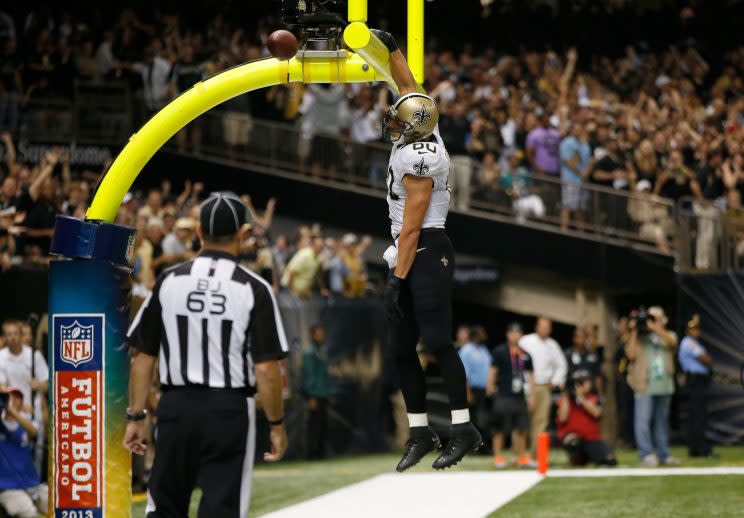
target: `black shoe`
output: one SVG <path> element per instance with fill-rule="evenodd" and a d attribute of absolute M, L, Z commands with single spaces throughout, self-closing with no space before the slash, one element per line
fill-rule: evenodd
<path fill-rule="evenodd" d="M 482 446 L 483 442 L 480 433 L 470 422 L 451 426 L 451 430 L 450 439 L 442 454 L 436 459 L 432 465 L 433 468 L 439 470 L 456 465 L 466 454 L 471 452 L 475 453 Z"/>
<path fill-rule="evenodd" d="M 410 429 L 410 437 L 406 443 L 405 448 L 405 453 L 395 469 L 399 472 L 402 472 L 418 464 L 422 458 L 432 451 L 440 449 L 441 445 L 439 438 L 435 432 L 429 427 L 415 427 Z"/>

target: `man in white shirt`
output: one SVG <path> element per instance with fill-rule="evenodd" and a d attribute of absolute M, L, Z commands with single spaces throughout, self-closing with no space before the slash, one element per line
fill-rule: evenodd
<path fill-rule="evenodd" d="M 537 436 L 547 428 L 551 407 L 551 394 L 553 388 L 564 388 L 567 371 L 567 362 L 559 344 L 550 337 L 552 330 L 552 321 L 546 317 L 538 317 L 534 333 L 522 337 L 519 342 L 520 348 L 529 354 L 532 359 L 534 374 L 534 392 L 528 396 L 528 407 L 532 414 L 530 430 L 533 451 L 537 443 Z"/>
<path fill-rule="evenodd" d="M 171 69 L 171 63 L 166 59 L 156 55 L 154 51 L 148 48 L 145 53 L 145 58 L 143 62 L 134 63 L 131 68 L 141 75 L 143 82 L 145 104 L 150 111 L 154 112 L 162 108 L 168 102 L 169 85 L 169 81 Z"/>
<path fill-rule="evenodd" d="M 13 387 L 19 389 L 23 395 L 23 401 L 33 404 L 33 414 L 37 419 L 41 417 L 41 401 L 36 395 L 46 396 L 48 388 L 48 366 L 40 351 L 34 351 L 30 346 L 22 344 L 21 335 L 21 324 L 16 321 L 5 321 L 3 325 L 3 335 L 6 347 L 0 350 L 0 388 Z"/>

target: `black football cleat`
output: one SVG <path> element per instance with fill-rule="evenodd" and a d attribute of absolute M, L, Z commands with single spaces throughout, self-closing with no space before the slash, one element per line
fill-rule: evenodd
<path fill-rule="evenodd" d="M 426 426 L 424 427 L 417 427 L 411 428 L 410 437 L 406 443 L 404 455 L 395 469 L 399 472 L 403 472 L 419 463 L 421 459 L 431 452 L 441 448 L 441 443 L 436 433 L 430 427 Z"/>
<path fill-rule="evenodd" d="M 455 465 L 468 453 L 475 453 L 482 446 L 483 442 L 480 433 L 470 422 L 454 425 L 451 428 L 450 440 L 442 453 L 431 466 L 438 471 Z"/>

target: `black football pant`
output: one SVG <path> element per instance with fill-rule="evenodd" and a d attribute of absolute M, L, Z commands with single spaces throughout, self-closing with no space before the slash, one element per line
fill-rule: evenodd
<path fill-rule="evenodd" d="M 707 426 L 707 396 L 711 377 L 687 373 L 686 388 L 688 392 L 688 452 L 690 456 L 704 456 L 712 454 L 712 449 L 706 439 L 705 434 Z"/>
<path fill-rule="evenodd" d="M 197 486 L 203 491 L 198 513 L 199 518 L 243 518 L 248 515 L 255 448 L 255 402 L 242 391 L 185 387 L 171 388 L 163 394 L 159 404 L 154 460 L 148 493 L 147 518 L 187 518 L 192 491 Z"/>
<path fill-rule="evenodd" d="M 426 413 L 426 386 L 424 373 L 416 350 L 420 338 L 423 343 L 424 351 L 434 357 L 439 364 L 449 399 L 451 409 L 467 409 L 466 380 L 463 365 L 451 342 L 452 322 L 452 286 L 455 263 L 454 250 L 450 241 L 443 229 L 423 229 L 419 240 L 417 254 L 406 281 L 402 284 L 400 299 L 403 316 L 401 322 L 390 322 L 391 342 L 399 370 L 402 391 L 408 413 Z"/>

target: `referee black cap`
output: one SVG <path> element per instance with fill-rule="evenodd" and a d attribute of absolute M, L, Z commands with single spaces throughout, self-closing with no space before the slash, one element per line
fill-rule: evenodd
<path fill-rule="evenodd" d="M 200 213 L 200 221 L 202 232 L 205 238 L 218 238 L 230 236 L 236 234 L 244 224 L 248 222 L 249 218 L 247 210 L 244 204 L 237 194 L 229 191 L 212 192 L 205 201 L 201 204 Z"/>

